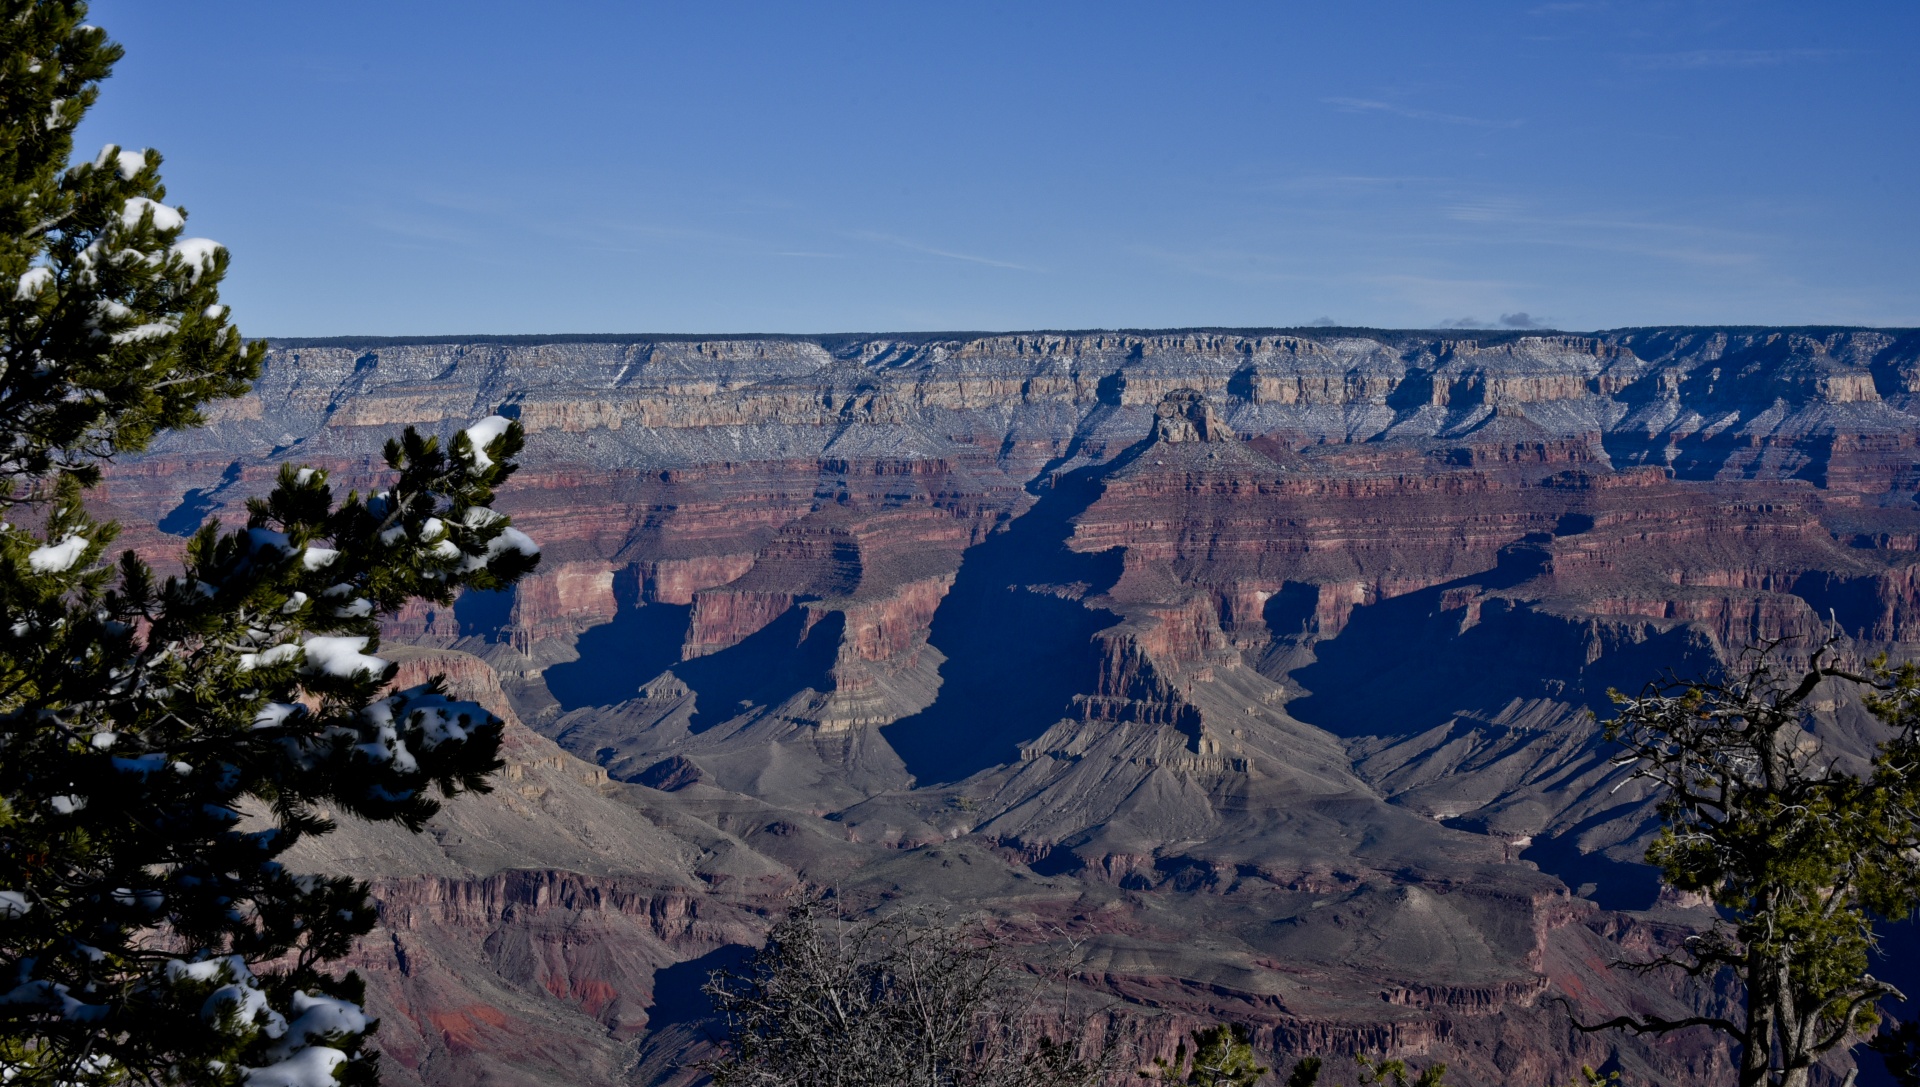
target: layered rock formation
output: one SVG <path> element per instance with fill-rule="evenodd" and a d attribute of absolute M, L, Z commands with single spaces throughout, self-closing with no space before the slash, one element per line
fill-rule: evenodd
<path fill-rule="evenodd" d="M 1861 656 L 1920 642 L 1920 334 L 1863 330 L 1652 329 L 1581 336 L 1300 331 L 276 344 L 254 393 L 110 474 L 99 499 L 142 526 L 128 537 L 146 552 L 263 489 L 284 460 L 327 466 L 337 486 L 373 484 L 379 444 L 404 424 L 442 432 L 495 410 L 517 415 L 530 432 L 525 465 L 500 502 L 546 549 L 542 569 L 512 594 L 395 616 L 388 640 L 514 714 L 508 774 L 496 793 L 451 806 L 424 840 L 359 827 L 320 844 L 309 863 L 379 878 L 386 927 L 363 951 L 390 1022 L 380 1040 L 418 1083 L 662 1082 L 698 1043 L 696 977 L 749 943 L 794 888 L 832 886 L 856 903 L 936 900 L 993 914 L 1011 932 L 1081 941 L 1089 983 L 1128 1002 L 1151 1038 L 1215 1017 L 1247 1022 L 1276 1054 L 1386 1049 L 1444 1059 L 1471 1082 L 1538 1082 L 1605 1059 L 1665 1082 L 1707 1081 L 1726 1053 L 1705 1036 L 1653 1042 L 1572 1033 L 1558 997 L 1597 1017 L 1631 1006 L 1673 1012 L 1716 995 L 1642 986 L 1604 964 L 1679 937 L 1702 916 L 1664 903 L 1640 857 L 1650 800 L 1608 765 L 1594 719 L 1608 689 L 1715 667 L 1744 644 L 1837 629 Z M 1838 690 L 1821 703 L 1824 734 L 1842 758 L 1865 752 L 1872 725 Z"/>

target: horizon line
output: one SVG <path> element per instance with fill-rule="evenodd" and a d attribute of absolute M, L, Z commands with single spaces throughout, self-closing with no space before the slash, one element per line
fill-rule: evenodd
<path fill-rule="evenodd" d="M 1174 326 L 1158 328 L 1117 328 L 899 331 L 800 333 L 779 332 L 521 333 L 289 336 L 251 336 L 246 339 L 283 347 L 401 346 L 487 343 L 517 346 L 569 343 L 677 342 L 760 340 L 809 341 L 819 344 L 887 340 L 929 342 L 1024 336 L 1084 336 L 1107 335 L 1156 336 L 1183 334 L 1327 336 L 1331 335 L 1414 336 L 1448 339 L 1514 339 L 1536 336 L 1604 337 L 1643 332 L 1798 332 L 1807 334 L 1875 332 L 1902 335 L 1920 332 L 1920 327 L 1819 324 L 1785 325 L 1724 324 L 1655 324 L 1591 330 L 1485 327 L 1411 328 L 1329 325 L 1293 326 Z"/>

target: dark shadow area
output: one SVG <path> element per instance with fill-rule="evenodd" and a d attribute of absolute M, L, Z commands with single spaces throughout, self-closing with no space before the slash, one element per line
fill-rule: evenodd
<path fill-rule="evenodd" d="M 189 537 L 199 528 L 216 504 L 209 491 L 197 488 L 187 492 L 180 503 L 157 522 L 157 527 L 163 532 L 178 536 Z"/>
<path fill-rule="evenodd" d="M 1715 675 L 1718 663 L 1706 638 L 1683 627 L 1636 641 L 1604 624 L 1552 614 L 1527 603 L 1498 597 L 1481 601 L 1479 621 L 1461 630 L 1468 617 L 1463 608 L 1441 609 L 1442 594 L 1448 589 L 1473 584 L 1496 586 L 1524 574 L 1538 558 L 1537 551 L 1517 545 L 1493 573 L 1356 608 L 1341 635 L 1315 645 L 1317 660 L 1289 676 L 1310 693 L 1289 703 L 1287 711 L 1298 719 L 1344 737 L 1410 735 L 1438 725 L 1458 711 L 1502 705 L 1514 698 L 1548 698 L 1587 707 L 1604 718 L 1612 713 L 1607 688 L 1635 691 L 1671 671 L 1683 677 Z"/>
<path fill-rule="evenodd" d="M 1519 855 L 1521 859 L 1533 862 L 1544 872 L 1557 877 L 1578 893 L 1591 883 L 1592 889 L 1583 891 L 1585 896 L 1607 910 L 1647 910 L 1656 904 L 1661 886 L 1660 872 L 1646 863 L 1615 861 L 1599 852 L 1583 853 L 1576 844 L 1579 834 L 1577 830 L 1551 838 L 1538 839 Z M 1594 820 L 1611 817 L 1611 812 Z"/>
<path fill-rule="evenodd" d="M 621 607 L 612 621 L 581 633 L 576 644 L 579 659 L 547 668 L 544 673 L 548 689 L 566 712 L 582 707 L 612 705 L 633 698 L 644 683 L 677 664 L 690 620 L 691 605 L 646 604 Z"/>
<path fill-rule="evenodd" d="M 715 970 L 740 971 L 756 949 L 746 945 L 734 944 L 724 946 L 698 958 L 665 967 L 654 973 L 652 1002 L 646 1010 L 649 1033 L 674 1024 L 699 1023 L 712 1018 L 715 1012 L 711 998 L 702 990 Z"/>
<path fill-rule="evenodd" d="M 1434 384 L 1432 371 L 1410 369 L 1399 384 L 1387 394 L 1386 403 L 1395 413 L 1392 421 L 1385 430 L 1403 422 L 1417 414 L 1424 408 L 1432 404 L 1434 397 Z"/>
<path fill-rule="evenodd" d="M 1871 970 L 1875 977 L 1894 985 L 1909 997 L 1905 1002 L 1886 1002 L 1881 1008 L 1887 1019 L 1908 1023 L 1920 1017 L 1920 921 L 1910 920 L 1880 926 L 1880 948 L 1873 958 Z M 1858 1087 L 1900 1087 L 1899 1082 L 1888 1069 L 1882 1057 L 1863 1046 L 1856 1053 L 1860 1070 Z"/>
<path fill-rule="evenodd" d="M 1716 480 L 1736 452 L 1746 453 L 1748 449 L 1744 444 L 1736 444 L 1733 434 L 1727 433 L 1707 438 L 1690 436 L 1674 444 L 1675 454 L 1670 466 L 1676 479 L 1702 482 Z"/>
<path fill-rule="evenodd" d="M 1319 593 L 1316 586 L 1295 582 L 1285 582 L 1280 590 L 1269 597 L 1263 608 L 1263 619 L 1269 631 L 1277 638 L 1299 636 L 1311 632 L 1316 617 Z"/>
<path fill-rule="evenodd" d="M 1073 695 L 1093 690 L 1099 663 L 1092 635 L 1117 621 L 1110 612 L 1086 608 L 1078 599 L 1106 591 L 1122 573 L 1119 551 L 1083 555 L 1065 548 L 1074 519 L 1100 495 L 1103 476 L 1137 457 L 1145 443 L 1133 447 L 1109 465 L 1084 468 L 1061 476 L 1024 515 L 968 552 L 931 625 L 930 642 L 946 656 L 938 699 L 926 710 L 886 726 L 884 735 L 921 786 L 956 781 L 1017 758 L 1019 743 L 1034 739 L 1068 712 Z"/>
<path fill-rule="evenodd" d="M 1028 865 L 1029 870 L 1042 877 L 1068 876 L 1075 875 L 1086 867 L 1084 860 L 1064 845 L 1056 845 Z"/>
<path fill-rule="evenodd" d="M 1595 520 L 1590 514 L 1577 512 L 1569 512 L 1562 515 L 1557 521 L 1552 533 L 1554 537 L 1565 537 L 1583 534 L 1595 528 Z"/>
<path fill-rule="evenodd" d="M 695 692 L 695 711 L 688 726 L 693 733 L 702 732 L 751 708 L 778 705 L 802 689 L 828 690 L 830 671 L 836 660 L 845 622 L 844 614 L 835 611 L 805 630 L 806 609 L 795 606 L 756 633 L 723 651 L 671 665 L 676 676 Z"/>
<path fill-rule="evenodd" d="M 498 642 L 510 619 L 514 600 L 513 590 L 507 589 L 492 591 L 464 591 L 455 601 L 453 609 L 460 633 L 465 636 L 477 636 Z"/>
<path fill-rule="evenodd" d="M 157 526 L 162 532 L 185 537 L 190 536 L 200 528 L 209 513 L 219 504 L 215 496 L 221 490 L 240 479 L 242 465 L 236 460 L 224 470 L 220 484 L 211 489 L 195 488 L 185 493 L 180 503 L 157 522 Z"/>
<path fill-rule="evenodd" d="M 1883 611 L 1879 588 L 1873 575 L 1850 577 L 1828 571 L 1810 571 L 1797 577 L 1789 591 L 1804 600 L 1820 618 L 1838 622 L 1842 629 L 1856 637 L 1873 637 L 1872 629 L 1880 619 Z"/>

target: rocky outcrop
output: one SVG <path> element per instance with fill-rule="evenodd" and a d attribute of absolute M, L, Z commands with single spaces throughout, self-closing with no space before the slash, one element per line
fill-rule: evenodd
<path fill-rule="evenodd" d="M 1220 419 L 1205 395 L 1194 390 L 1180 389 L 1166 395 L 1155 409 L 1153 440 L 1173 444 L 1188 442 L 1220 442 L 1232 440 L 1233 434 Z"/>

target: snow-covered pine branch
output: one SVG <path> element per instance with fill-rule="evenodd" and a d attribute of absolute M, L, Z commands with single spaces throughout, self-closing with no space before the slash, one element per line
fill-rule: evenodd
<path fill-rule="evenodd" d="M 108 561 L 116 527 L 87 516 L 84 497 L 103 459 L 141 449 L 161 430 L 198 424 L 201 404 L 245 392 L 265 348 L 246 344 L 218 296 L 228 257 L 216 242 L 186 236 L 187 216 L 160 184 L 160 154 L 112 146 L 74 162 L 70 137 L 120 53 L 74 0 L 0 0 L 1 134 L 15 161 L 1 188 L 0 265 L 0 544 L 0 1079 L 13 1086 L 126 1082 L 311 1087 L 376 1081 L 359 978 L 328 971 L 375 922 L 363 882 L 290 873 L 279 860 L 300 838 L 332 829 L 323 809 L 419 828 L 444 798 L 484 788 L 498 761 L 502 723 L 479 705 L 451 698 L 438 681 L 397 692 L 386 688 L 395 668 L 379 656 L 379 619 L 420 598 L 447 603 L 461 590 L 506 588 L 538 563 L 538 547 L 491 506 L 524 441 L 518 424 L 492 416 L 441 441 L 409 430 L 387 447 L 388 483 L 377 494 L 335 496 L 323 471 L 288 466 L 234 529 L 209 524 L 188 543 L 182 575 L 161 579 L 130 552 Z"/>

